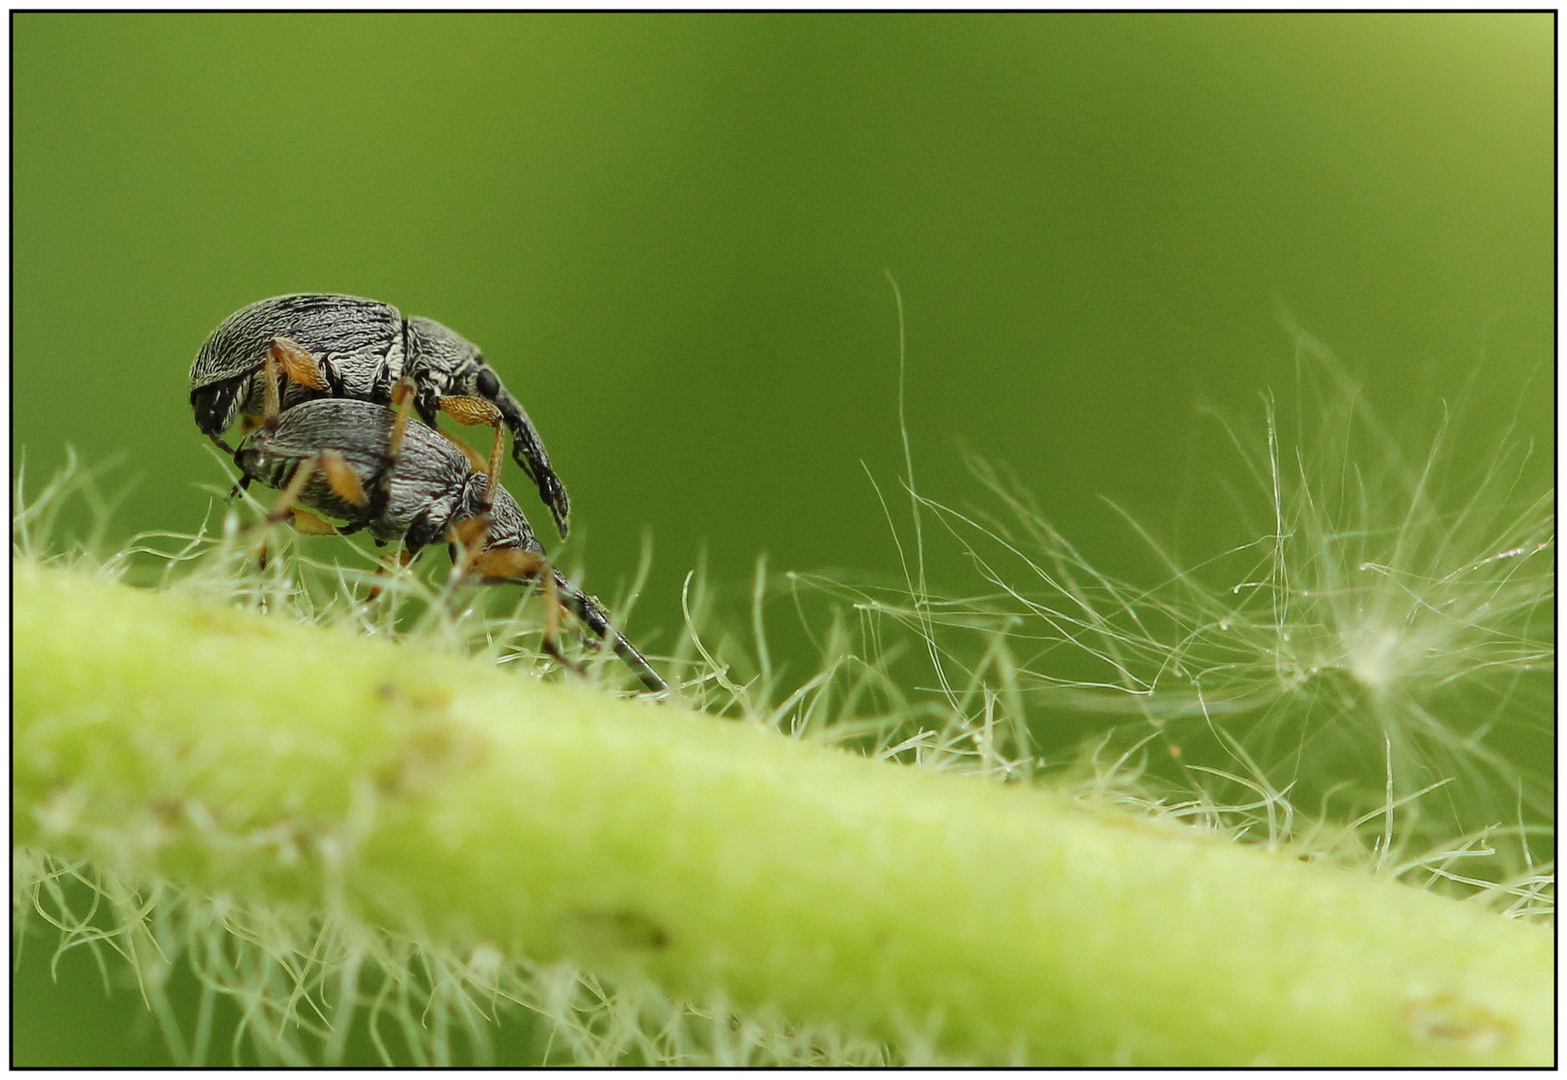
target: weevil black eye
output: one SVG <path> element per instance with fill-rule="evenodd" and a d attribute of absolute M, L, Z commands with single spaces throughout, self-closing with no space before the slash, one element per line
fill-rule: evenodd
<path fill-rule="evenodd" d="M 477 377 L 477 388 L 479 395 L 492 400 L 498 395 L 500 388 L 500 383 L 498 378 L 492 370 L 486 369 L 480 371 Z"/>

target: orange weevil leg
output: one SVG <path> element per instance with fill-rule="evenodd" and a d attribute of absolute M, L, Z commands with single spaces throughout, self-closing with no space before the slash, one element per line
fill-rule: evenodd
<path fill-rule="evenodd" d="M 348 503 L 360 507 L 368 507 L 369 499 L 357 474 L 351 469 L 342 455 L 331 451 L 326 451 L 317 455 L 319 465 L 333 491 Z"/>
<path fill-rule="evenodd" d="M 436 429 L 438 433 L 463 454 L 473 472 L 484 472 L 489 468 L 490 462 L 462 440 L 455 438 L 446 432 Z"/>
<path fill-rule="evenodd" d="M 440 408 L 463 426 L 499 426 L 502 421 L 502 416 L 498 408 L 492 403 L 482 398 L 463 396 L 451 396 L 441 399 Z"/>
<path fill-rule="evenodd" d="M 270 340 L 263 363 L 264 379 L 264 422 L 274 422 L 281 412 L 281 398 L 280 378 L 317 390 L 328 389 L 325 377 L 313 356 L 296 342 L 289 338 L 280 337 Z"/>
<path fill-rule="evenodd" d="M 382 469 L 375 481 L 379 503 L 382 508 L 390 501 L 392 477 L 404 440 L 409 414 L 413 406 L 417 386 L 411 377 L 403 376 L 394 383 L 391 392 L 391 401 L 395 416 L 388 441 L 388 461 L 386 467 Z"/>
<path fill-rule="evenodd" d="M 394 568 L 402 568 L 407 566 L 413 561 L 414 557 L 405 547 L 395 553 L 380 561 L 375 572 L 378 579 L 390 574 Z M 367 602 L 373 601 L 379 597 L 384 590 L 379 583 L 372 586 L 366 598 Z"/>
<path fill-rule="evenodd" d="M 504 450 L 503 417 L 499 409 L 492 403 L 482 398 L 458 396 L 441 399 L 441 409 L 461 424 L 467 426 L 479 426 L 486 425 L 494 427 L 494 439 L 491 457 L 486 469 L 487 481 L 485 495 L 486 504 L 493 502 Z"/>
<path fill-rule="evenodd" d="M 276 523 L 289 516 L 296 502 L 319 465 L 318 456 L 313 456 L 299 464 L 288 484 L 270 509 L 264 520 L 270 523 Z"/>
<path fill-rule="evenodd" d="M 545 605 L 544 626 L 542 644 L 545 652 L 564 666 L 580 675 L 587 675 L 587 668 L 566 655 L 560 645 L 562 606 L 553 570 L 547 558 L 540 554 L 506 547 L 482 553 L 474 562 L 474 571 L 483 578 L 522 581 L 533 579 L 542 579 L 541 589 Z"/>
<path fill-rule="evenodd" d="M 461 582 L 466 579 L 476 562 L 480 560 L 483 546 L 488 534 L 489 523 L 482 515 L 462 520 L 448 530 L 448 542 L 454 546 L 453 566 L 447 582 L 446 591 L 449 596 Z"/>
<path fill-rule="evenodd" d="M 560 650 L 559 645 L 561 603 L 553 571 L 548 562 L 540 558 L 543 586 L 542 590 L 545 604 L 545 624 L 543 642 L 545 649 L 558 660 L 583 674 L 587 673 L 585 668 L 566 659 Z"/>
<path fill-rule="evenodd" d="M 289 518 L 300 532 L 313 535 L 327 535 L 337 530 L 315 515 L 294 505 L 318 466 L 317 456 L 313 456 L 299 464 L 287 485 L 259 524 L 274 524 Z M 259 564 L 263 570 L 267 564 L 267 550 L 264 540 L 259 557 Z"/>
<path fill-rule="evenodd" d="M 328 384 L 319 364 L 311 353 L 293 340 L 285 337 L 273 338 L 269 345 L 269 356 L 274 357 L 284 372 L 291 381 L 316 390 L 328 390 Z"/>
<path fill-rule="evenodd" d="M 404 437 L 409 413 L 412 407 L 416 389 L 416 385 L 410 376 L 403 376 L 394 385 L 391 392 L 391 404 L 396 411 L 396 415 L 389 443 L 389 454 L 393 461 L 398 457 Z"/>
<path fill-rule="evenodd" d="M 487 480 L 484 497 L 485 505 L 492 505 L 498 484 L 498 480 L 504 448 L 504 440 L 502 428 L 497 423 L 495 430 L 491 457 L 487 473 Z"/>
<path fill-rule="evenodd" d="M 298 532 L 308 535 L 335 535 L 338 529 L 311 512 L 296 506 L 291 508 L 293 526 Z"/>

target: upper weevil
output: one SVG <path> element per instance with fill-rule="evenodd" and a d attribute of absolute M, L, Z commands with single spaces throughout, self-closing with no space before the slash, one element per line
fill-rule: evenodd
<path fill-rule="evenodd" d="M 252 303 L 227 317 L 201 347 L 190 371 L 190 397 L 199 429 L 228 452 L 222 435 L 242 415 L 252 424 L 264 414 L 266 396 L 262 368 L 276 345 L 315 361 L 290 372 L 282 388 L 282 410 L 313 398 L 330 397 L 389 403 L 397 380 L 407 376 L 415 386 L 414 409 L 432 428 L 447 399 L 481 397 L 493 403 L 513 435 L 513 457 L 537 487 L 563 538 L 568 532 L 569 501 L 563 485 L 553 470 L 541 439 L 521 404 L 508 392 L 476 346 L 440 323 L 421 317 L 404 318 L 394 306 L 347 295 L 306 293 L 281 296 Z"/>

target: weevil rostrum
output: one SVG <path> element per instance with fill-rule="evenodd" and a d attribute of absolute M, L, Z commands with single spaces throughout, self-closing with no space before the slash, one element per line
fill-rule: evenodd
<path fill-rule="evenodd" d="M 198 428 L 227 452 L 224 434 L 240 417 L 252 426 L 265 412 L 264 364 L 278 344 L 288 378 L 281 390 L 280 409 L 286 412 L 303 401 L 335 397 L 390 405 L 394 386 L 406 376 L 414 387 L 413 407 L 424 423 L 434 428 L 442 410 L 462 423 L 504 423 L 513 437 L 513 457 L 538 490 L 562 537 L 568 535 L 569 500 L 535 427 L 520 403 L 504 386 L 476 346 L 442 324 L 426 318 L 402 316 L 398 309 L 382 302 L 348 295 L 305 293 L 280 296 L 252 303 L 227 317 L 201 347 L 190 370 L 190 398 Z M 474 401 L 488 402 L 494 413 L 473 410 Z"/>

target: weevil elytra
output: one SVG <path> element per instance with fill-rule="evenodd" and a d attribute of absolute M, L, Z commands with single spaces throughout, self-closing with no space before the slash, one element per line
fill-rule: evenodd
<path fill-rule="evenodd" d="M 476 422 L 453 410 L 452 401 L 482 399 L 492 404 L 513 437 L 513 457 L 537 488 L 562 537 L 568 533 L 569 500 L 530 417 L 472 343 L 441 324 L 425 318 L 404 316 L 392 305 L 354 296 L 306 293 L 281 296 L 252 303 L 227 317 L 201 347 L 190 371 L 190 398 L 199 430 L 228 451 L 223 435 L 240 416 L 252 423 L 264 415 L 268 393 L 264 378 L 265 361 L 280 348 L 299 362 L 289 367 L 278 405 L 285 412 L 305 400 L 337 398 L 389 404 L 399 379 L 410 379 L 414 388 L 413 409 L 432 428 L 443 410 L 464 422 Z"/>
<path fill-rule="evenodd" d="M 304 402 L 273 416 L 249 433 L 233 452 L 245 486 L 252 481 L 283 491 L 267 518 L 280 521 L 302 507 L 348 522 L 338 532 L 365 530 L 382 542 L 401 542 L 410 559 L 431 543 L 446 541 L 452 554 L 454 578 L 492 584 L 540 581 L 546 600 L 545 649 L 565 664 L 576 666 L 561 653 L 556 636 L 557 607 L 572 611 L 595 635 L 608 641 L 649 690 L 662 692 L 667 685 L 635 647 L 611 625 L 602 607 L 552 567 L 518 504 L 494 479 L 499 467 L 498 453 L 487 470 L 475 470 L 465 454 L 441 433 L 419 424 L 404 425 L 398 409 L 366 401 L 326 398 Z M 306 531 L 327 531 L 326 523 L 308 515 Z"/>

